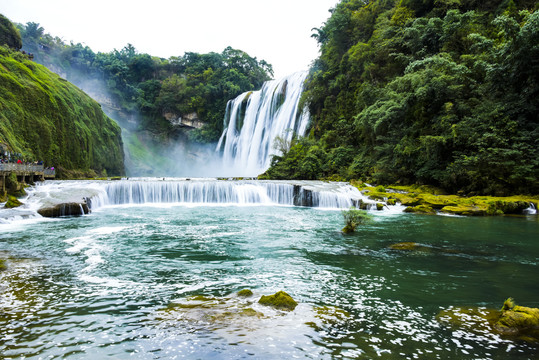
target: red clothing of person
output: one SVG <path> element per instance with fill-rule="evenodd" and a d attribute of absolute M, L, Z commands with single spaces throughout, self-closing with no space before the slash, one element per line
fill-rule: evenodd
<path fill-rule="evenodd" d="M 17 164 L 21 164 L 22 162 L 19 158 L 17 161 Z"/>

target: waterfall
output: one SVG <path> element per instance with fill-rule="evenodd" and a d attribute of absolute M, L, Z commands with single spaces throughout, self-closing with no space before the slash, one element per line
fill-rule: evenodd
<path fill-rule="evenodd" d="M 346 183 L 329 183 L 318 181 L 258 181 L 254 180 L 228 181 L 208 179 L 204 180 L 138 180 L 116 181 L 108 183 L 103 187 L 104 191 L 92 198 L 89 205 L 93 209 L 109 205 L 157 203 L 243 205 L 270 205 L 301 206 L 340 209 L 358 205 L 362 203 L 372 203 L 361 194 L 357 189 Z"/>
<path fill-rule="evenodd" d="M 306 130 L 309 120 L 309 115 L 307 109 L 299 109 L 299 102 L 307 74 L 307 72 L 299 72 L 281 79 L 265 82 L 260 91 L 247 92 L 228 102 L 224 122 L 224 129 L 215 151 L 222 152 L 223 164 L 235 176 L 255 176 L 263 172 L 269 167 L 272 155 L 278 152 L 273 148 L 275 139 L 279 136 L 290 141 L 294 135 L 303 136 Z"/>

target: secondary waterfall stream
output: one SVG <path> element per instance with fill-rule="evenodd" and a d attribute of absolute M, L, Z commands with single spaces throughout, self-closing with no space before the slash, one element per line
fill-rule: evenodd
<path fill-rule="evenodd" d="M 216 150 L 222 152 L 224 166 L 232 170 L 235 176 L 256 176 L 263 172 L 270 166 L 271 155 L 277 153 L 273 147 L 275 139 L 279 136 L 288 141 L 294 136 L 303 136 L 308 125 L 309 115 L 307 109 L 299 109 L 299 102 L 307 72 L 299 72 L 278 80 L 267 81 L 260 91 L 247 92 L 230 101 L 227 106 L 224 122 L 224 130 L 218 143 Z"/>

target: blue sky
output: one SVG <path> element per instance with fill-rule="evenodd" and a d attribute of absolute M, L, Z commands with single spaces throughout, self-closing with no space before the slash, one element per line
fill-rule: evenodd
<path fill-rule="evenodd" d="M 315 40 L 311 38 L 312 28 L 321 26 L 330 15 L 329 9 L 335 6 L 338 0 L 193 0 L 185 1 L 155 0 L 151 1 L 97 0 L 89 1 L 67 0 L 1 0 L 0 12 L 14 22 L 25 23 L 30 21 L 40 23 L 50 35 L 60 37 L 67 42 L 71 41 L 84 43 L 97 52 L 123 48 L 129 42 L 140 52 L 165 58 L 182 55 L 187 51 L 204 53 L 212 51 L 220 52 L 227 46 L 243 50 L 259 60 L 263 59 L 273 65 L 276 79 L 299 70 L 306 70 L 318 54 L 318 47 Z"/>

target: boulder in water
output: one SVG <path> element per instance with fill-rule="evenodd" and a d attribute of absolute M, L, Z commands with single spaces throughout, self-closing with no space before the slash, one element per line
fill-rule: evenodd
<path fill-rule="evenodd" d="M 23 203 L 18 200 L 15 196 L 10 196 L 9 195 L 8 200 L 4 206 L 6 208 L 13 208 L 18 207 L 23 205 Z"/>
<path fill-rule="evenodd" d="M 532 308 L 515 305 L 513 299 L 509 298 L 504 304 L 502 310 L 502 314 L 494 326 L 496 330 L 505 335 L 534 335 L 535 338 L 539 337 L 539 308 Z"/>
<path fill-rule="evenodd" d="M 442 311 L 436 316 L 437 320 L 453 327 L 471 332 L 482 333 L 486 332 L 515 338 L 527 341 L 535 342 L 539 342 L 539 309 L 520 306 L 515 305 L 513 299 L 506 300 L 502 309 L 500 310 L 482 308 L 451 308 Z"/>
<path fill-rule="evenodd" d="M 236 294 L 240 297 L 250 297 L 254 294 L 253 293 L 250 289 L 245 289 L 241 290 Z"/>
<path fill-rule="evenodd" d="M 81 216 L 89 213 L 90 211 L 88 205 L 85 203 L 61 203 L 53 206 L 45 207 L 41 208 L 37 211 L 41 216 L 46 217 L 52 217 L 75 216 Z"/>
<path fill-rule="evenodd" d="M 273 295 L 269 295 L 267 296 L 263 295 L 258 302 L 263 305 L 270 306 L 280 310 L 293 311 L 298 304 L 290 295 L 283 291 L 279 291 Z"/>
<path fill-rule="evenodd" d="M 411 213 L 416 213 L 431 214 L 435 214 L 436 212 L 432 207 L 425 205 L 419 205 L 415 206 L 410 206 L 406 208 L 405 208 L 404 212 Z"/>

